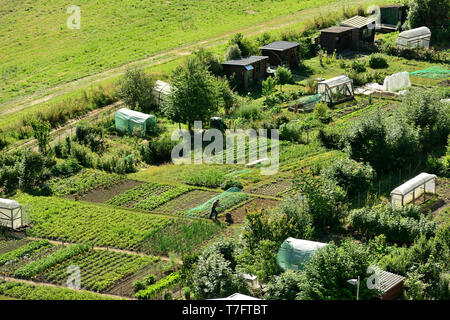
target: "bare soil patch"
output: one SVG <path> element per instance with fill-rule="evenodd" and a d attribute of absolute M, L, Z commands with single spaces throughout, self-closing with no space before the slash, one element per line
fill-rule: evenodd
<path fill-rule="evenodd" d="M 72 195 L 67 198 L 72 199 L 85 201 L 97 203 L 101 203 L 105 202 L 115 196 L 123 193 L 130 189 L 145 183 L 144 182 L 132 180 L 124 180 L 112 186 L 108 187 L 100 187 L 81 195 Z"/>
<path fill-rule="evenodd" d="M 217 195 L 217 193 L 209 191 L 199 190 L 193 190 L 178 197 L 162 205 L 154 210 L 161 213 L 173 214 L 191 209 L 200 205 L 211 199 L 213 197 Z"/>
<path fill-rule="evenodd" d="M 254 212 L 263 209 L 271 209 L 275 207 L 279 204 L 279 201 L 277 200 L 262 198 L 255 198 L 247 203 L 225 214 L 219 214 L 218 219 L 223 222 L 226 222 L 230 224 L 240 224 L 244 223 L 245 218 L 248 212 Z"/>

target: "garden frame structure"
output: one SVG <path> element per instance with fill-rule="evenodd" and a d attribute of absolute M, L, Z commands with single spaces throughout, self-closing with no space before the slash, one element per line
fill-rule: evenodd
<path fill-rule="evenodd" d="M 24 227 L 29 226 L 29 209 L 28 205 L 20 205 L 17 201 L 6 199 L 0 198 L 0 226 L 6 227 L 15 230 Z"/>
<path fill-rule="evenodd" d="M 417 28 L 401 32 L 397 39 L 397 46 L 400 48 L 407 48 L 422 47 L 429 48 L 431 37 L 431 32 L 429 28 L 424 26 Z"/>
<path fill-rule="evenodd" d="M 420 174 L 404 183 L 396 188 L 391 192 L 391 204 L 394 206 L 400 206 L 402 207 L 407 204 L 412 202 L 414 204 L 419 197 L 423 195 L 424 202 L 426 193 L 436 194 L 436 184 L 437 176 L 432 174 L 424 173 L 420 173 Z"/>
<path fill-rule="evenodd" d="M 345 75 L 341 75 L 330 79 L 318 82 L 316 86 L 317 94 L 322 95 L 322 100 L 330 105 L 334 105 L 342 102 L 354 99 L 354 91 L 353 80 Z"/>

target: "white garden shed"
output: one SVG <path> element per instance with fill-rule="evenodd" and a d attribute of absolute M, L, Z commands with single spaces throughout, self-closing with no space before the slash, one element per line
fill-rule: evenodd
<path fill-rule="evenodd" d="M 153 94 L 155 98 L 155 101 L 158 106 L 161 106 L 171 93 L 171 88 L 170 84 L 160 80 L 157 80 L 153 89 Z"/>
<path fill-rule="evenodd" d="M 431 37 L 431 32 L 428 28 L 424 26 L 425 27 L 421 27 L 401 32 L 397 39 L 397 43 L 398 47 L 402 48 L 406 48 L 411 47 L 411 48 L 418 47 L 422 47 L 429 48 L 430 41 Z"/>
<path fill-rule="evenodd" d="M 0 198 L 0 226 L 2 226 L 13 229 L 18 229 L 22 227 L 29 226 L 29 210 L 27 205 L 23 206 L 18 203 L 18 202 L 13 200 Z"/>
<path fill-rule="evenodd" d="M 425 200 L 425 194 L 427 193 L 436 194 L 436 182 L 437 176 L 432 174 L 424 173 L 420 173 L 420 174 L 394 189 L 391 193 L 391 202 L 393 206 L 403 206 L 407 204 L 412 202 L 413 204 L 422 194 Z"/>

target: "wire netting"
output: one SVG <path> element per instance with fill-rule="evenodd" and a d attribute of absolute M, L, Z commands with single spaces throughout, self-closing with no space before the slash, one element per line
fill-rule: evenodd
<path fill-rule="evenodd" d="M 441 79 L 446 78 L 450 76 L 450 70 L 438 66 L 434 66 L 425 69 L 412 72 L 410 72 L 410 75 L 415 76 L 428 78 L 433 79 Z"/>
<path fill-rule="evenodd" d="M 208 217 L 210 213 L 212 205 L 215 200 L 219 199 L 219 205 L 216 209 L 218 213 L 224 212 L 226 210 L 250 198 L 250 196 L 239 188 L 233 187 L 228 189 L 224 192 L 210 199 L 204 203 L 198 206 L 187 211 L 184 215 L 191 217 Z"/>

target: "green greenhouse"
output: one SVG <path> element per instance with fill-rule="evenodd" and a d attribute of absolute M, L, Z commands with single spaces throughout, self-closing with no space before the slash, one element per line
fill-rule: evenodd
<path fill-rule="evenodd" d="M 303 268 L 303 264 L 309 261 L 316 250 L 317 250 L 327 245 L 324 243 L 306 240 L 292 238 L 290 237 L 285 240 L 281 246 L 278 252 L 277 257 L 277 264 L 283 271 L 290 270 L 300 270 Z"/>
<path fill-rule="evenodd" d="M 135 128 L 140 128 L 143 136 L 147 132 L 152 132 L 156 130 L 157 123 L 157 119 L 155 116 L 143 113 L 125 108 L 121 108 L 121 109 L 117 111 L 114 118 L 115 122 L 115 129 L 121 132 L 133 133 Z"/>

